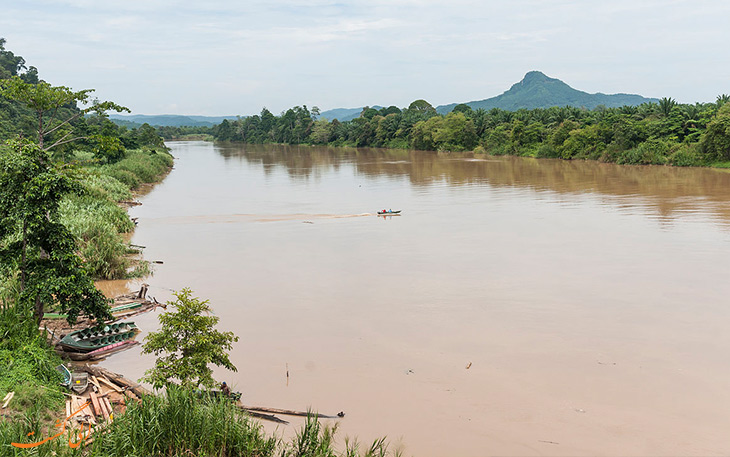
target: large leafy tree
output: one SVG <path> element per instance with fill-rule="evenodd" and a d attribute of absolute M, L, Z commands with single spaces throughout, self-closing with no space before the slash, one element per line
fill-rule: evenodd
<path fill-rule="evenodd" d="M 76 252 L 75 238 L 59 220 L 59 205 L 63 196 L 70 192 L 80 193 L 81 189 L 61 168 L 52 162 L 49 153 L 40 149 L 38 145 L 26 140 L 11 140 L 6 148 L 0 148 L 0 268 L 5 275 L 19 270 L 20 282 L 20 305 L 33 309 L 36 319 L 40 322 L 45 306 L 53 304 L 68 315 L 68 321 L 73 323 L 81 313 L 103 320 L 110 318 L 108 300 L 95 287 Z"/>
<path fill-rule="evenodd" d="M 154 354 L 158 357 L 154 367 L 146 372 L 143 380 L 150 383 L 157 389 L 174 384 L 176 379 L 185 388 L 196 388 L 201 385 L 208 387 L 215 387 L 216 383 L 212 376 L 212 370 L 208 365 L 222 366 L 233 371 L 238 371 L 230 360 L 227 353 L 232 347 L 232 343 L 239 340 L 232 332 L 220 332 L 213 327 L 219 322 L 219 317 L 208 315 L 211 311 L 208 301 L 193 297 L 191 289 L 185 288 L 175 294 L 176 300 L 166 303 L 176 310 L 163 313 L 159 317 L 162 327 L 160 331 L 151 333 L 146 337 L 142 352 Z"/>
<path fill-rule="evenodd" d="M 701 144 L 706 154 L 711 157 L 721 160 L 730 160 L 730 104 L 726 103 L 718 110 L 717 116 L 708 124 L 705 133 L 701 140 Z"/>
<path fill-rule="evenodd" d="M 17 75 L 13 77 L 0 81 L 0 94 L 9 99 L 17 101 L 25 105 L 36 114 L 36 130 L 38 145 L 43 150 L 48 150 L 54 147 L 87 138 L 73 129 L 73 122 L 86 114 L 94 113 L 103 117 L 107 111 L 130 112 L 128 108 L 121 106 L 109 101 L 100 101 L 91 97 L 92 89 L 76 91 L 64 86 L 53 86 L 43 80 L 35 84 L 27 82 Z M 86 106 L 82 108 L 76 107 L 79 103 Z M 49 145 L 45 139 L 50 139 Z"/>

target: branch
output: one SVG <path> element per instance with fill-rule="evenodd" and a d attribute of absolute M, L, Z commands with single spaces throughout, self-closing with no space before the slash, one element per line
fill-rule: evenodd
<path fill-rule="evenodd" d="M 82 113 L 78 112 L 66 120 L 61 122 L 56 126 L 44 132 L 44 136 L 52 133 L 64 125 L 65 125 L 78 118 Z"/>
<path fill-rule="evenodd" d="M 43 149 L 46 151 L 56 146 L 68 143 L 82 139 L 88 139 L 90 138 L 85 136 L 75 137 L 64 141 L 64 139 L 70 135 L 71 133 L 69 132 L 60 139 L 50 146 Z"/>

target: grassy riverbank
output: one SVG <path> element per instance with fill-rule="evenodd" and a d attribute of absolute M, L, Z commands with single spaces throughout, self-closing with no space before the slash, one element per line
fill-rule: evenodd
<path fill-rule="evenodd" d="M 132 200 L 135 189 L 145 183 L 152 183 L 161 180 L 172 166 L 173 158 L 164 148 L 146 148 L 127 152 L 126 157 L 111 165 L 101 165 L 87 152 L 76 152 L 63 168 L 83 190 L 79 195 L 66 195 L 60 202 L 60 220 L 73 234 L 77 243 L 77 250 L 89 275 L 96 279 L 123 278 L 144 273 L 146 269 L 144 264 L 134 267 L 129 248 L 122 235 L 135 228 L 121 202 Z M 0 421 L 0 456 L 13 455 L 27 455 L 27 451 L 11 447 L 10 442 L 19 441 L 30 432 L 37 436 L 55 434 L 53 427 L 56 418 L 61 417 L 64 403 L 59 382 L 61 378 L 54 368 L 62 361 L 49 345 L 44 332 L 39 332 L 31 309 L 17 306 L 21 293 L 21 281 L 19 272 L 5 271 L 0 280 L 0 400 L 12 391 L 14 396 L 2 413 Z M 59 450 L 56 444 L 38 450 L 40 456 Z"/>

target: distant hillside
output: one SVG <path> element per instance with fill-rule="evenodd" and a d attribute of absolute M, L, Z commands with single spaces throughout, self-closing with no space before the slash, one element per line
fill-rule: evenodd
<path fill-rule="evenodd" d="M 136 127 L 145 123 L 155 126 L 169 126 L 176 127 L 189 126 L 196 127 L 203 126 L 212 127 L 221 123 L 225 118 L 230 120 L 238 118 L 235 116 L 194 116 L 172 115 L 128 115 L 112 114 L 108 117 L 113 121 L 120 125 Z"/>
<path fill-rule="evenodd" d="M 360 107 L 358 108 L 339 108 L 321 112 L 319 117 L 320 119 L 324 118 L 331 122 L 331 121 L 336 119 L 341 122 L 352 120 L 359 117 L 364 107 Z M 378 110 L 382 108 L 381 106 L 375 105 L 371 107 Z"/>
<path fill-rule="evenodd" d="M 574 106 L 592 109 L 600 105 L 608 107 L 618 107 L 626 105 L 634 106 L 649 102 L 658 102 L 658 99 L 650 98 L 632 94 L 606 94 L 600 93 L 592 94 L 574 89 L 559 79 L 551 78 L 538 71 L 531 71 L 526 74 L 523 80 L 513 85 L 509 90 L 498 96 L 483 100 L 466 102 L 473 109 L 488 109 L 497 108 L 512 111 L 523 109 L 547 108 L 553 106 Z M 436 111 L 442 114 L 450 112 L 457 104 L 453 104 L 438 106 Z"/>

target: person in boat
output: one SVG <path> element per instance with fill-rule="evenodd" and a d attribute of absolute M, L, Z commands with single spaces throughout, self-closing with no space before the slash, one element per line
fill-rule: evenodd
<path fill-rule="evenodd" d="M 222 394 L 226 396 L 230 396 L 231 395 L 231 391 L 226 382 L 222 382 L 220 389 L 221 389 Z"/>

